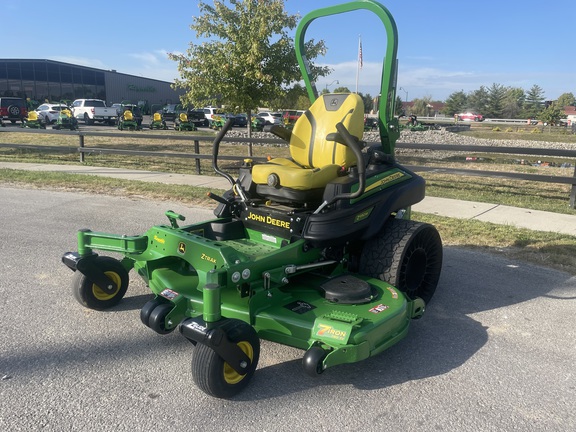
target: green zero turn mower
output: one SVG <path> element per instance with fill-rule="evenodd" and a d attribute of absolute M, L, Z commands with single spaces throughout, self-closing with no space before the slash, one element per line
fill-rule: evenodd
<path fill-rule="evenodd" d="M 276 158 L 259 165 L 246 160 L 236 180 L 217 166 L 220 142 L 233 124 L 230 119 L 213 142 L 213 169 L 231 182 L 231 189 L 222 196 L 208 194 L 217 202 L 214 219 L 190 225 L 184 224 L 184 216 L 167 210 L 168 223 L 154 226 L 142 235 L 128 236 L 81 230 L 78 234 L 78 251 L 65 253 L 62 261 L 75 272 L 72 292 L 82 305 L 99 311 L 116 305 L 127 291 L 130 269 L 142 277 L 156 297 L 141 308 L 142 323 L 162 335 L 177 330 L 194 345 L 191 370 L 195 383 L 207 394 L 222 398 L 232 397 L 246 387 L 256 370 L 260 352 L 260 338 L 305 350 L 303 357 L 303 370 L 314 377 L 332 366 L 360 361 L 383 351 L 406 336 L 411 320 L 421 317 L 436 288 L 442 267 L 442 242 L 435 227 L 410 220 L 410 207 L 424 198 L 425 180 L 394 161 L 394 147 L 398 134 L 398 121 L 393 117 L 395 100 L 397 33 L 394 21 L 387 9 L 373 0 L 359 0 L 314 11 L 304 17 L 296 32 L 296 52 L 312 105 L 290 130 L 274 125 L 269 130 L 289 142 L 291 158 Z M 361 9 L 372 11 L 382 20 L 387 34 L 387 51 L 383 71 L 378 123 L 382 145 L 368 146 L 363 142 L 364 114 L 362 99 L 356 94 L 326 94 L 318 97 L 315 84 L 311 81 L 303 52 L 305 30 L 317 18 Z M 123 253 L 122 261 L 95 254 L 95 250 Z"/>
<path fill-rule="evenodd" d="M 186 112 L 181 112 L 176 118 L 174 122 L 174 129 L 180 131 L 196 131 L 197 129 L 196 125 L 190 120 Z"/>
<path fill-rule="evenodd" d="M 162 113 L 160 111 L 153 113 L 149 128 L 153 130 L 153 129 L 166 130 L 168 129 L 166 122 L 163 117 Z"/>
<path fill-rule="evenodd" d="M 73 115 L 71 109 L 67 108 L 63 108 L 60 112 L 56 121 L 52 128 L 57 130 L 64 129 L 68 129 L 72 131 L 78 130 L 78 123 L 77 119 Z"/>
<path fill-rule="evenodd" d="M 39 116 L 36 111 L 30 111 L 27 117 L 23 119 L 21 126 L 23 128 L 46 129 L 46 122 L 43 117 Z"/>

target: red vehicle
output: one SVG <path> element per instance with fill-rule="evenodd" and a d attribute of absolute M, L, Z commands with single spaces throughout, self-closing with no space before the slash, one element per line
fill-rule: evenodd
<path fill-rule="evenodd" d="M 27 106 L 26 102 L 23 98 L 11 97 L 0 97 L 0 119 L 8 120 L 12 123 L 18 121 L 22 122 L 24 118 L 26 118 L 28 114 Z"/>
<path fill-rule="evenodd" d="M 305 112 L 302 110 L 287 110 L 283 112 L 283 118 L 285 123 L 293 123 Z"/>
<path fill-rule="evenodd" d="M 480 121 L 480 122 L 484 120 L 484 117 L 480 114 L 479 114 L 472 112 L 465 112 L 457 115 L 458 120 L 461 121 Z"/>

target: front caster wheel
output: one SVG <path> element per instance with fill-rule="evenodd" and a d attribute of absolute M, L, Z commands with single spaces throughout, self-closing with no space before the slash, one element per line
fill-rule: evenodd
<path fill-rule="evenodd" d="M 231 398 L 243 390 L 248 384 L 256 369 L 259 358 L 260 348 L 260 341 L 253 327 L 239 320 L 235 320 L 235 325 L 231 326 L 227 332 L 227 336 L 230 341 L 237 344 L 240 348 L 252 361 L 245 375 L 239 374 L 212 349 L 206 345 L 199 343 L 195 346 L 191 366 L 192 374 L 194 381 L 199 388 L 209 395 L 219 398 Z"/>
<path fill-rule="evenodd" d="M 307 350 L 303 358 L 303 364 L 304 370 L 309 376 L 316 377 L 324 371 L 322 362 L 326 356 L 325 350 L 318 346 L 314 346 Z"/>
<path fill-rule="evenodd" d="M 93 265 L 100 269 L 114 284 L 115 288 L 112 293 L 108 293 L 103 290 L 86 276 L 78 271 L 76 272 L 72 281 L 72 285 L 73 295 L 79 303 L 88 308 L 98 310 L 103 310 L 114 306 L 119 303 L 127 291 L 129 280 L 128 273 L 121 263 L 117 260 L 113 258 L 104 256 L 99 256 L 94 259 Z"/>
<path fill-rule="evenodd" d="M 142 308 L 140 312 L 140 317 L 143 324 L 147 326 L 149 325 L 149 319 L 152 312 L 157 306 L 161 304 L 161 301 L 160 303 L 156 297 L 155 299 L 148 301 Z"/>
<path fill-rule="evenodd" d="M 148 326 L 153 330 L 159 334 L 167 334 L 173 331 L 176 327 L 170 328 L 166 328 L 166 319 L 167 315 L 171 312 L 174 307 L 174 304 L 163 303 L 154 308 L 150 314 L 148 322 Z"/>

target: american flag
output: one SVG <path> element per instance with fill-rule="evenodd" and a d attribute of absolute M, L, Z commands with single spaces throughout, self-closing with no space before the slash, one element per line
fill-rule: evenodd
<path fill-rule="evenodd" d="M 360 70 L 363 66 L 363 62 L 362 47 L 361 39 L 359 39 L 359 50 L 358 59 Z"/>

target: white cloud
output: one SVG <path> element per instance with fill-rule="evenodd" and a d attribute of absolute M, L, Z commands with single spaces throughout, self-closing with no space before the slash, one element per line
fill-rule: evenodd
<path fill-rule="evenodd" d="M 94 59 L 82 57 L 70 56 L 51 56 L 50 59 L 56 61 L 95 68 L 100 69 L 111 69 L 105 63 L 98 59 Z"/>
<path fill-rule="evenodd" d="M 157 65 L 159 62 L 158 56 L 154 53 L 148 52 L 145 52 L 141 53 L 131 53 L 127 55 L 132 58 L 145 64 L 152 65 Z"/>

